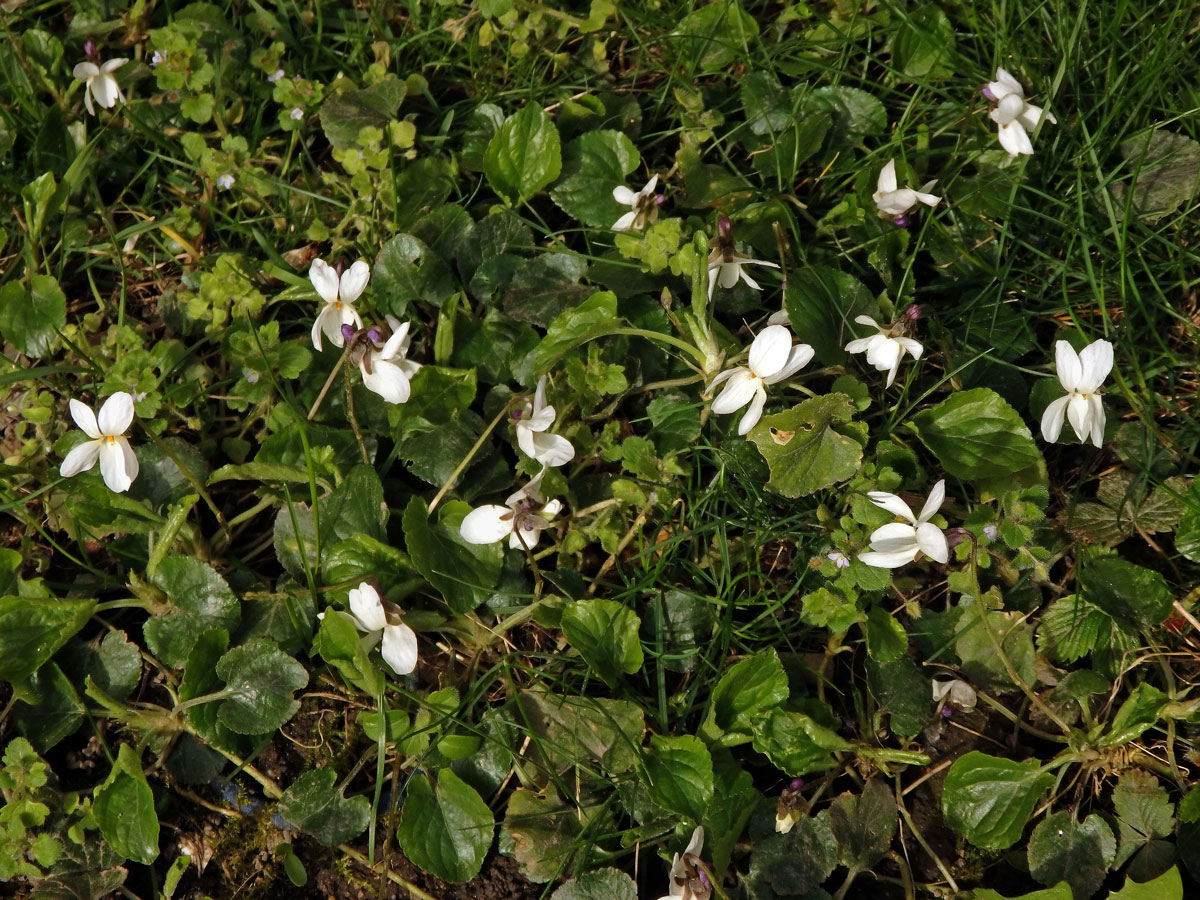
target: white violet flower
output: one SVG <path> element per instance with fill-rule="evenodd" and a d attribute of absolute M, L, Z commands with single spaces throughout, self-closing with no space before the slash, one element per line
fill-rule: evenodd
<path fill-rule="evenodd" d="M 735 286 L 740 278 L 753 290 L 761 290 L 761 286 L 749 276 L 743 268 L 747 265 L 762 265 L 779 269 L 779 265 L 773 262 L 745 257 L 736 252 L 731 232 L 731 221 L 723 216 L 718 223 L 718 234 L 708 258 L 708 297 L 710 301 L 718 281 L 723 289 L 729 289 Z"/>
<path fill-rule="evenodd" d="M 543 469 L 530 483 L 507 498 L 504 505 L 489 505 L 473 509 L 460 523 L 460 534 L 467 542 L 475 544 L 490 544 L 508 537 L 511 549 L 531 549 L 537 545 L 542 531 L 550 527 L 550 520 L 562 510 L 562 504 L 557 498 L 545 503 L 538 488 L 547 469 Z"/>
<path fill-rule="evenodd" d="M 933 700 L 940 708 L 945 701 L 960 709 L 965 710 L 975 709 L 977 703 L 977 693 L 971 685 L 960 679 L 941 680 L 935 679 L 931 682 Z"/>
<path fill-rule="evenodd" d="M 636 193 L 622 184 L 613 189 L 612 195 L 619 204 L 630 206 L 632 211 L 623 215 L 612 225 L 611 230 L 621 232 L 640 230 L 657 218 L 661 198 L 654 193 L 659 175 L 655 174 L 645 186 Z"/>
<path fill-rule="evenodd" d="M 940 201 L 940 197 L 927 192 L 936 184 L 936 180 L 929 181 L 918 191 L 908 187 L 899 189 L 895 169 L 895 160 L 889 160 L 878 176 L 877 189 L 872 196 L 881 217 L 892 219 L 897 226 L 908 225 L 907 215 L 921 202 L 931 207 L 936 206 Z"/>
<path fill-rule="evenodd" d="M 410 342 L 409 330 L 410 323 L 401 323 L 389 314 L 386 318 L 392 334 L 378 349 L 374 346 L 364 352 L 358 362 L 364 385 L 389 403 L 398 404 L 406 402 L 411 394 L 410 380 L 422 366 L 406 358 Z M 377 343 L 378 333 L 372 328 L 366 333 L 373 346 Z"/>
<path fill-rule="evenodd" d="M 739 366 L 721 373 L 714 378 L 709 390 L 726 381 L 725 387 L 712 403 L 712 412 L 718 414 L 731 413 L 749 404 L 749 408 L 739 423 L 738 430 L 739 436 L 748 433 L 760 420 L 767 397 L 765 386 L 777 383 L 791 376 L 810 361 L 814 354 L 813 348 L 806 344 L 792 345 L 792 335 L 783 325 L 769 325 L 757 335 L 750 348 L 747 366 Z"/>
<path fill-rule="evenodd" d="M 556 414 L 554 407 L 546 403 L 546 376 L 542 375 L 538 382 L 532 404 L 514 410 L 518 446 L 524 454 L 549 467 L 558 467 L 570 461 L 576 455 L 573 446 L 567 438 L 548 432 L 554 423 Z"/>
<path fill-rule="evenodd" d="M 134 415 L 134 399 L 128 392 L 118 392 L 110 396 L 101 407 L 97 418 L 90 407 L 72 398 L 69 405 L 72 418 L 90 440 L 81 443 L 68 452 L 60 467 L 62 477 L 70 477 L 92 468 L 99 459 L 102 477 L 108 487 L 116 493 L 127 491 L 139 472 L 139 463 L 124 433 L 131 425 Z"/>
<path fill-rule="evenodd" d="M 943 531 L 929 521 L 942 505 L 945 498 L 945 481 L 940 479 L 934 486 L 919 516 L 914 516 L 909 506 L 897 495 L 881 491 L 870 491 L 868 497 L 872 503 L 906 520 L 887 524 L 875 530 L 870 537 L 871 550 L 858 555 L 859 560 L 867 565 L 883 568 L 897 568 L 913 561 L 922 553 L 940 563 L 947 563 L 949 556 L 949 546 Z"/>
<path fill-rule="evenodd" d="M 1002 146 L 1011 156 L 1032 155 L 1033 149 L 1030 136 L 1043 118 L 1053 124 L 1057 124 L 1055 117 L 1041 108 L 1025 102 L 1022 85 L 1005 69 L 998 67 L 995 76 L 996 80 L 985 85 L 982 90 L 983 95 L 994 104 L 988 116 L 999 125 L 999 139 Z"/>
<path fill-rule="evenodd" d="M 321 335 L 325 335 L 337 348 L 343 347 L 345 340 L 341 330 L 342 325 L 353 324 L 356 329 L 362 327 L 362 320 L 353 305 L 368 284 L 371 270 L 365 261 L 357 261 L 339 277 L 334 269 L 319 258 L 312 261 L 309 273 L 310 279 L 324 304 L 312 327 L 311 336 L 314 347 L 319 351 L 323 349 Z"/>
<path fill-rule="evenodd" d="M 702 826 L 697 826 L 683 854 L 675 854 L 670 868 L 668 893 L 659 900 L 675 900 L 679 898 L 686 900 L 708 900 L 711 894 L 711 886 L 708 877 L 697 864 L 703 847 L 704 835 Z"/>
<path fill-rule="evenodd" d="M 418 647 L 415 632 L 407 624 L 390 624 L 379 594 L 371 584 L 363 581 L 358 587 L 349 591 L 350 613 L 360 631 L 367 632 L 371 648 L 382 634 L 381 654 L 390 667 L 399 675 L 410 674 L 416 667 L 418 656 Z"/>
<path fill-rule="evenodd" d="M 878 333 L 869 337 L 852 340 L 844 347 L 845 351 L 852 354 L 865 353 L 868 364 L 873 366 L 877 371 L 888 371 L 887 388 L 894 384 L 900 361 L 906 352 L 912 355 L 914 359 L 920 359 L 923 352 L 923 345 L 913 338 L 905 336 L 920 315 L 920 308 L 912 304 L 901 318 L 886 329 L 869 316 L 857 316 L 854 322 L 875 328 Z"/>
<path fill-rule="evenodd" d="M 1113 368 L 1113 346 L 1106 340 L 1093 341 L 1078 354 L 1067 341 L 1056 342 L 1056 370 L 1061 386 L 1070 393 L 1050 403 L 1042 416 L 1041 427 L 1043 437 L 1049 442 L 1057 442 L 1065 419 L 1069 420 L 1080 441 L 1090 440 L 1098 448 L 1102 446 L 1106 418 L 1099 392 L 1100 386 Z"/>
<path fill-rule="evenodd" d="M 105 109 L 112 108 L 118 100 L 125 103 L 125 98 L 119 87 L 117 80 L 112 73 L 130 61 L 124 57 L 107 61 L 99 66 L 89 61 L 78 63 L 73 70 L 73 77 L 86 81 L 84 101 L 89 114 L 96 115 L 93 100 Z"/>

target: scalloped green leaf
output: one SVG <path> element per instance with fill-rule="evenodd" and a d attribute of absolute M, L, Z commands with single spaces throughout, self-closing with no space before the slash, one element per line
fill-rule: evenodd
<path fill-rule="evenodd" d="M 863 446 L 858 432 L 846 428 L 854 413 L 853 401 L 847 395 L 835 393 L 809 399 L 782 413 L 763 417 L 748 435 L 767 462 L 771 475 L 766 487 L 790 498 L 806 496 L 850 478 L 858 471 L 863 456 Z"/>
<path fill-rule="evenodd" d="M 1053 774 L 1040 770 L 1039 760 L 1033 759 L 1021 762 L 991 756 L 978 751 L 971 751 L 954 762 L 947 775 L 942 796 L 942 813 L 951 829 L 977 846 L 990 849 L 1005 849 L 1019 840 L 1038 800 L 1053 783 Z"/>

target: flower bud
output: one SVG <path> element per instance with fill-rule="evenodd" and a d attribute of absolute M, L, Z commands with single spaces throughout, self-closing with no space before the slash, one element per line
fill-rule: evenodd
<path fill-rule="evenodd" d="M 367 332 L 367 336 L 370 341 L 375 344 L 379 344 L 383 342 L 381 334 L 376 328 L 370 328 Z M 348 327 L 347 325 L 342 327 Z"/>
<path fill-rule="evenodd" d="M 349 324 L 341 324 L 340 331 L 344 340 L 349 341 L 353 339 L 355 334 L 354 328 Z"/>

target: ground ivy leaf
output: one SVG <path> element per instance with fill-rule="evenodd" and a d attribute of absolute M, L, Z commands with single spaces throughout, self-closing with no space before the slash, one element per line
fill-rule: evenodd
<path fill-rule="evenodd" d="M 621 320 L 617 315 L 617 298 L 612 292 L 601 292 L 592 295 L 575 309 L 562 313 L 550 324 L 546 335 L 535 350 L 534 365 L 536 373 L 547 372 L 569 351 L 590 340 L 609 334 L 621 325 Z"/>
<path fill-rule="evenodd" d="M 414 566 L 443 596 L 456 613 L 467 612 L 484 602 L 499 578 L 503 564 L 503 544 L 473 545 L 462 540 L 457 527 L 450 527 L 442 522 L 430 522 L 426 503 L 415 495 L 405 510 L 402 521 L 407 551 Z M 449 504 L 441 510 L 444 518 Z M 462 514 L 456 517 L 461 522 Z"/>
<path fill-rule="evenodd" d="M 371 814 L 370 803 L 366 796 L 346 798 L 341 790 L 335 788 L 336 772 L 323 768 L 305 772 L 286 790 L 279 802 L 278 811 L 285 819 L 311 834 L 326 846 L 335 846 L 355 838 L 368 827 Z"/>
<path fill-rule="evenodd" d="M 701 823 L 714 792 L 713 762 L 708 750 L 700 740 L 693 736 L 668 737 L 654 735 L 651 739 L 652 750 L 645 758 L 646 772 L 651 796 L 662 807 L 680 815 L 692 823 Z"/>
<path fill-rule="evenodd" d="M 233 629 L 239 621 L 240 611 L 237 599 L 225 581 L 211 566 L 193 557 L 171 555 L 162 561 L 150 581 L 166 593 L 170 606 L 167 615 L 149 618 L 142 629 L 150 651 L 166 664 L 178 668 L 183 666 L 199 635 L 212 628 Z"/>
<path fill-rule="evenodd" d="M 869 780 L 859 795 L 844 793 L 835 799 L 830 808 L 830 826 L 838 845 L 839 862 L 854 871 L 860 872 L 870 870 L 888 851 L 897 826 L 897 806 L 892 792 L 879 778 Z"/>
<path fill-rule="evenodd" d="M 405 317 L 409 302 L 422 299 L 437 308 L 459 288 L 448 265 L 422 241 L 410 234 L 399 234 L 387 241 L 376 256 L 371 282 L 380 310 L 398 317 Z"/>
<path fill-rule="evenodd" d="M 787 834 L 770 834 L 756 843 L 753 849 L 748 880 L 752 896 L 764 896 L 755 888 L 763 884 L 775 894 L 791 897 L 797 896 L 802 900 L 810 896 L 829 897 L 818 886 L 828 878 L 837 865 L 837 844 L 831 829 L 828 810 L 813 817 L 800 819 Z"/>
<path fill-rule="evenodd" d="M 965 480 L 1008 478 L 1023 470 L 1042 464 L 1042 456 L 1020 414 L 997 393 L 985 387 L 956 392 L 935 407 L 918 413 L 912 420 L 921 440 L 938 459 L 949 474 Z"/>
<path fill-rule="evenodd" d="M 644 658 L 638 634 L 641 624 L 637 614 L 621 603 L 599 598 L 592 598 L 571 603 L 563 611 L 561 622 L 562 630 L 568 641 L 580 654 L 595 673 L 609 685 L 614 686 L 620 682 L 622 674 L 631 674 L 641 669 Z"/>
<path fill-rule="evenodd" d="M 772 648 L 738 662 L 723 674 L 710 698 L 707 714 L 699 733 L 706 742 L 729 746 L 748 741 L 755 730 L 756 721 L 771 710 L 781 705 L 789 695 L 788 681 L 776 651 Z"/>
<path fill-rule="evenodd" d="M 589 131 L 567 144 L 564 153 L 563 177 L 551 191 L 551 198 L 562 210 L 585 226 L 608 229 L 628 209 L 613 198 L 613 188 L 626 182 L 627 178 L 639 165 L 640 157 L 635 146 L 624 133 L 612 130 Z"/>
<path fill-rule="evenodd" d="M 44 599 L 14 596 L 0 597 L 0 681 L 13 682 L 23 680 L 33 673 L 86 624 L 95 608 L 97 602 L 92 599 Z"/>
<path fill-rule="evenodd" d="M 425 773 L 417 773 L 409 783 L 397 832 L 397 839 L 406 856 L 417 866 L 446 881 L 458 883 L 468 881 L 478 873 L 493 839 L 495 824 L 491 811 L 476 791 L 448 769 L 440 769 L 437 775 L 436 787 Z"/>
<path fill-rule="evenodd" d="M 230 696 L 219 704 L 218 717 L 223 724 L 238 734 L 264 734 L 276 730 L 294 714 L 301 704 L 291 695 L 308 684 L 308 671 L 292 658 L 278 649 L 272 642 L 259 639 L 231 650 L 222 657 L 216 668 L 217 673 L 226 683 Z"/>
<path fill-rule="evenodd" d="M 852 399 L 845 394 L 831 394 L 809 399 L 783 413 L 764 417 L 748 434 L 768 463 L 771 474 L 767 487 L 789 498 L 805 496 L 849 478 L 857 472 L 862 459 L 863 447 L 859 441 L 838 431 L 836 426 L 851 421 L 854 410 Z"/>
<path fill-rule="evenodd" d="M 551 896 L 550 900 L 637 900 L 636 885 L 628 875 L 614 868 L 602 868 L 587 872 L 562 884 Z"/>
<path fill-rule="evenodd" d="M 121 743 L 117 760 L 106 781 L 96 789 L 92 808 L 104 838 L 116 852 L 129 859 L 148 865 L 158 857 L 159 822 L 155 810 L 153 794 L 147 782 L 137 754 L 129 744 Z"/>
<path fill-rule="evenodd" d="M 1047 816 L 1033 831 L 1029 841 L 1028 858 L 1031 874 L 1043 884 L 1053 885 L 1065 880 L 1069 885 L 1076 900 L 1088 900 L 1101 885 L 1116 853 L 1116 841 L 1109 826 L 1097 814 L 1090 815 L 1082 822 L 1076 822 L 1072 813 L 1062 810 Z"/>
<path fill-rule="evenodd" d="M 805 714 L 776 708 L 764 715 L 755 716 L 751 726 L 754 730 L 753 748 L 767 757 L 775 767 L 794 778 L 829 769 L 837 763 L 832 752 L 850 750 L 850 745 L 842 738 Z"/>
<path fill-rule="evenodd" d="M 873 95 L 860 89 L 844 86 L 826 86 L 809 92 L 805 98 L 805 109 L 824 110 L 831 114 L 830 145 L 833 149 L 853 148 L 862 144 L 865 138 L 883 134 L 887 126 L 887 115 L 883 104 Z M 893 233 L 904 233 L 899 230 Z"/>
<path fill-rule="evenodd" d="M 942 812 L 950 828 L 977 846 L 992 849 L 1005 849 L 1018 841 L 1039 798 L 1053 784 L 1053 774 L 1041 770 L 1037 759 L 1020 762 L 991 756 L 978 751 L 971 751 L 954 762 L 947 775 L 942 796 Z"/>
<path fill-rule="evenodd" d="M 548 115 L 536 104 L 531 103 L 513 115 L 507 118 L 489 142 L 483 158 L 484 173 L 494 191 L 511 206 L 520 205 L 556 179 L 561 171 L 562 163 L 558 131 Z"/>

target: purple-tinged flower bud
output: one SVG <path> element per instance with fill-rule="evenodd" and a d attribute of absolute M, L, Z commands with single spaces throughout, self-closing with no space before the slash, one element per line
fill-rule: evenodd
<path fill-rule="evenodd" d="M 723 216 L 718 222 L 717 228 L 719 237 L 723 240 L 727 240 L 730 238 L 732 229 L 732 224 L 729 218 Z"/>
<path fill-rule="evenodd" d="M 698 878 L 705 891 L 712 891 L 712 884 L 707 874 L 704 869 L 698 869 L 697 872 Z"/>
<path fill-rule="evenodd" d="M 905 311 L 904 316 L 911 322 L 917 321 L 921 316 L 923 312 L 923 308 L 918 304 L 911 304 Z"/>
<path fill-rule="evenodd" d="M 532 523 L 525 523 L 523 526 L 524 530 L 529 531 L 535 530 Z"/>
<path fill-rule="evenodd" d="M 957 527 L 944 530 L 944 533 L 948 548 L 953 549 L 968 539 L 969 535 L 968 529 Z"/>
<path fill-rule="evenodd" d="M 998 99 L 994 93 L 991 90 L 989 86 L 985 85 L 981 90 L 982 95 L 988 100 L 995 103 Z"/>
<path fill-rule="evenodd" d="M 803 778 L 795 778 L 789 783 L 788 789 L 793 792 L 799 792 L 804 788 L 805 782 Z"/>
<path fill-rule="evenodd" d="M 97 56 L 96 44 L 90 39 L 85 41 L 83 48 L 85 55 L 89 60 L 93 60 Z"/>
<path fill-rule="evenodd" d="M 523 410 L 519 408 L 515 408 L 512 412 L 513 420 L 520 420 L 523 415 Z"/>
<path fill-rule="evenodd" d="M 342 324 L 340 330 L 342 337 L 348 341 L 354 339 L 355 329 L 349 324 Z"/>
<path fill-rule="evenodd" d="M 940 715 L 944 718 L 949 719 L 953 714 L 953 707 L 949 704 L 944 704 L 940 711 Z"/>
<path fill-rule="evenodd" d="M 376 328 L 370 328 L 367 332 L 367 336 L 370 341 L 375 344 L 379 344 L 383 342 L 381 334 Z"/>
<path fill-rule="evenodd" d="M 664 194 L 657 194 L 654 199 L 654 206 L 660 206 L 664 203 L 666 198 Z"/>
<path fill-rule="evenodd" d="M 900 227 L 907 227 L 909 223 L 909 219 L 907 215 L 902 215 L 894 217 L 893 221 L 895 226 Z"/>

